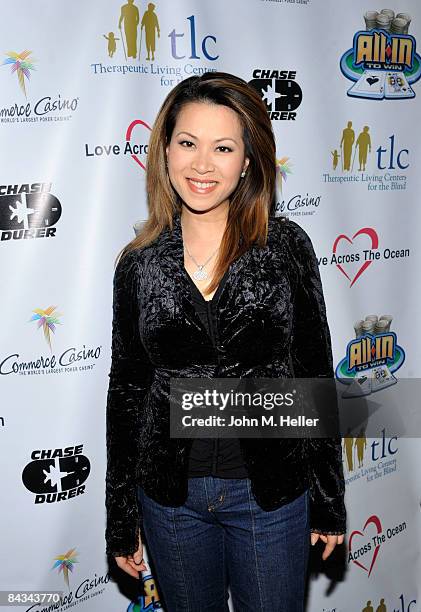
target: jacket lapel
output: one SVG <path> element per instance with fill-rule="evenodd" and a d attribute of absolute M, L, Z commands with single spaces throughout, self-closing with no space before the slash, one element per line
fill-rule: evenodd
<path fill-rule="evenodd" d="M 202 322 L 196 310 L 193 300 L 189 277 L 184 265 L 184 246 L 182 234 L 181 219 L 180 213 L 176 212 L 173 216 L 173 228 L 172 233 L 168 227 L 160 234 L 157 244 L 157 249 L 160 268 L 165 275 L 173 280 L 175 292 L 182 305 L 186 316 L 199 327 L 207 337 L 210 343 L 212 343 L 211 338 L 206 328 Z M 231 264 L 228 270 L 226 281 L 221 291 L 217 291 L 214 296 L 217 310 L 222 297 L 224 297 L 228 287 L 250 255 L 250 249 Z"/>

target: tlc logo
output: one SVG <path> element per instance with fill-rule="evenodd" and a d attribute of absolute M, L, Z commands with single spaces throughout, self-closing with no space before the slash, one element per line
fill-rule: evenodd
<path fill-rule="evenodd" d="M 409 163 L 404 163 L 408 160 L 409 150 L 407 149 L 403 149 L 395 151 L 395 136 L 391 135 L 389 138 L 389 144 L 385 147 L 379 146 L 376 151 L 377 155 L 377 165 L 378 169 L 383 170 L 387 169 L 390 170 L 395 170 L 397 166 L 399 169 L 404 170 L 409 167 Z"/>
<path fill-rule="evenodd" d="M 395 604 L 387 603 L 387 608 L 386 606 L 384 598 L 380 598 L 379 604 L 376 610 L 383 610 L 385 611 L 390 609 L 393 604 L 393 612 L 416 612 L 413 606 L 417 603 L 416 599 L 409 600 L 405 598 L 403 592 L 398 599 L 397 608 L 395 608 Z M 363 608 L 362 612 L 374 612 L 374 608 L 371 600 L 368 600 L 365 607 Z M 336 608 L 331 611 L 335 612 Z M 376 603 L 373 604 L 376 605 Z"/>
<path fill-rule="evenodd" d="M 187 19 L 189 22 L 189 30 L 190 38 L 188 52 L 190 52 L 189 59 L 201 59 L 197 52 L 197 44 L 199 44 L 204 57 L 208 60 L 213 61 L 218 59 L 220 55 L 212 55 L 209 49 L 209 45 L 216 45 L 216 37 L 211 35 L 204 36 L 201 41 L 198 42 L 196 32 L 196 25 L 195 16 L 191 15 Z M 176 52 L 179 50 L 178 45 L 178 40 L 176 39 L 184 38 L 185 33 L 177 33 L 175 29 L 173 29 L 168 36 L 171 40 L 171 53 L 173 58 L 179 60 L 184 59 L 187 55 L 180 55 Z"/>
<path fill-rule="evenodd" d="M 393 455 L 399 450 L 393 441 L 397 441 L 398 437 L 394 436 L 391 437 L 386 440 L 385 430 L 383 427 L 382 432 L 382 437 L 380 441 L 374 440 L 371 445 L 371 458 L 373 462 L 377 461 L 384 458 L 389 455 Z M 381 447 L 381 452 L 380 450 L 378 447 Z"/>

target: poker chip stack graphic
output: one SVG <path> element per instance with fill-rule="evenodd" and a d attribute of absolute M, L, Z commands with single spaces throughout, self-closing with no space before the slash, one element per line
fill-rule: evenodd
<path fill-rule="evenodd" d="M 408 34 L 409 29 L 409 25 L 412 19 L 410 15 L 406 13 L 398 13 L 396 16 L 394 11 L 390 9 L 383 9 L 379 12 L 375 11 L 367 11 L 364 16 L 367 31 L 375 29 L 382 29 L 388 32 L 399 34 Z"/>

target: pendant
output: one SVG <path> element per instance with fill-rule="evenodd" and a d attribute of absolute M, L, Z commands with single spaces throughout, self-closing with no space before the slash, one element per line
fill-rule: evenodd
<path fill-rule="evenodd" d="M 208 278 L 208 274 L 207 273 L 203 268 L 203 266 L 199 266 L 199 269 L 193 273 L 193 277 L 194 279 L 199 281 L 204 280 Z"/>

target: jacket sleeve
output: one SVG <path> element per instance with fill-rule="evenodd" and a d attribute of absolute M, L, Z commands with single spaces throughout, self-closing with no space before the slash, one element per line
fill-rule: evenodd
<path fill-rule="evenodd" d="M 114 272 L 113 289 L 113 307 L 111 363 L 106 411 L 106 435 L 107 457 L 106 484 L 106 553 L 115 556 L 126 556 L 135 552 L 138 546 L 138 530 L 141 519 L 137 502 L 136 467 L 139 457 L 139 442 L 142 416 L 141 411 L 142 402 L 150 385 L 153 368 L 140 338 L 139 329 L 139 264 L 135 250 L 131 251 L 124 257 L 120 259 Z"/>
<path fill-rule="evenodd" d="M 335 400 L 336 396 L 331 340 L 318 264 L 311 240 L 305 231 L 298 224 L 287 220 L 291 236 L 290 252 L 293 256 L 297 272 L 291 345 L 291 357 L 295 378 L 317 378 L 321 377 L 331 379 Z M 334 427 L 337 435 L 327 438 L 310 437 L 305 439 L 310 499 L 310 523 L 311 531 L 324 534 L 341 534 L 346 532 L 346 511 L 344 501 L 345 486 L 343 470 L 341 438 L 339 434 L 339 427 Z M 327 414 L 325 418 L 334 419 L 334 423 L 338 423 L 337 403 L 333 407 L 330 402 L 327 410 L 336 412 Z"/>

